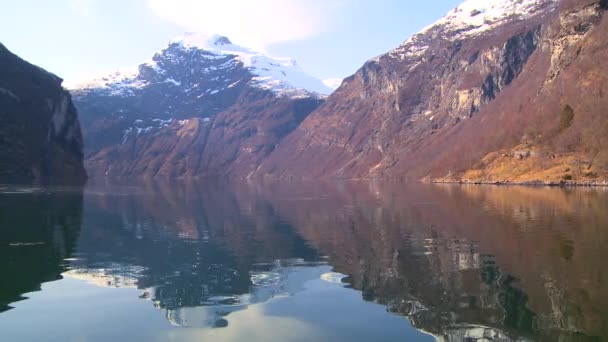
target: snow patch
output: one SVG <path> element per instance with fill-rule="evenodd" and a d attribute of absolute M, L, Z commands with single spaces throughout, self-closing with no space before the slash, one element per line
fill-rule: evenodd
<path fill-rule="evenodd" d="M 487 31 L 499 26 L 509 20 L 516 19 L 525 19 L 548 7 L 555 10 L 560 0 L 467 0 L 457 7 L 436 23 L 422 30 L 422 34 L 436 27 L 441 26 L 444 30 L 452 33 L 457 32 L 456 37 L 458 39 Z"/>
<path fill-rule="evenodd" d="M 153 122 L 157 124 L 159 128 L 166 127 L 170 125 L 173 121 L 173 119 L 171 118 L 169 119 L 164 120 L 162 119 L 152 119 Z"/>
<path fill-rule="evenodd" d="M 128 128 L 123 131 L 123 137 L 122 144 L 125 144 L 132 135 L 137 136 L 154 131 L 157 131 L 163 128 L 168 127 L 174 122 L 174 118 L 164 119 L 156 118 L 158 119 L 152 119 L 145 123 L 144 120 L 138 119 L 133 122 L 133 126 Z M 181 120 L 179 121 L 180 125 L 183 125 Z"/>
<path fill-rule="evenodd" d="M 77 84 L 74 89 L 82 90 L 101 89 L 109 91 L 110 95 L 133 95 L 133 90 L 145 87 L 147 83 L 137 78 L 138 74 L 138 70 L 128 69 L 122 69 L 124 70 L 119 70 L 104 76 L 92 78 L 91 80 Z"/>
<path fill-rule="evenodd" d="M 168 78 L 163 82 L 167 83 L 171 83 L 177 86 L 180 86 L 181 84 L 182 83 L 172 78 Z"/>

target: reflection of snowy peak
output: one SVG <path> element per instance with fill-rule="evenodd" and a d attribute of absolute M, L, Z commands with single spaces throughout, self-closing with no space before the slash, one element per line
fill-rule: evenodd
<path fill-rule="evenodd" d="M 325 95 L 331 92 L 330 88 L 324 85 L 322 81 L 307 74 L 292 59 L 274 58 L 234 44 L 227 37 L 215 36 L 211 37 L 193 34 L 186 35 L 169 43 L 168 47 L 155 55 L 152 60 L 139 66 L 138 71 L 121 71 L 77 85 L 76 90 L 86 91 L 95 89 L 107 92 L 112 95 L 123 95 L 130 96 L 137 95 L 139 89 L 164 83 L 182 88 L 186 92 L 198 92 L 197 98 L 215 94 L 235 86 L 245 78 L 249 85 L 272 91 L 280 96 L 297 97 L 308 96 L 312 94 Z M 246 71 L 245 75 L 235 75 L 235 71 Z M 212 80 L 214 84 L 205 84 Z"/>
<path fill-rule="evenodd" d="M 216 327 L 227 327 L 229 319 L 229 314 L 243 310 L 247 310 L 250 306 L 267 302 L 273 299 L 288 297 L 302 291 L 305 283 L 321 278 L 326 281 L 341 284 L 335 279 L 344 277 L 335 273 L 327 272 L 332 268 L 322 263 L 312 262 L 306 262 L 301 259 L 288 259 L 286 260 L 278 260 L 271 264 L 259 264 L 254 267 L 258 269 L 250 271 L 251 281 L 249 293 L 239 294 L 210 295 L 202 299 L 199 306 L 181 306 L 170 308 L 165 308 L 167 320 L 174 326 L 197 328 Z M 159 308 L 163 308 L 163 303 L 157 299 L 153 299 L 160 303 Z M 333 279 L 329 281 L 328 277 Z"/>
<path fill-rule="evenodd" d="M 104 268 L 74 268 L 62 274 L 63 276 L 68 278 L 82 280 L 94 285 L 102 287 L 123 288 L 137 288 L 138 279 L 140 278 L 145 269 L 144 267 L 138 266 L 115 264 L 105 265 Z"/>

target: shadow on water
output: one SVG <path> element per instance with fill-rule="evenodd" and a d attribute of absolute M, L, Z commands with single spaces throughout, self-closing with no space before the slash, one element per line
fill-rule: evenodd
<path fill-rule="evenodd" d="M 108 287 L 131 287 L 139 289 L 141 298 L 166 312 L 166 317 L 173 325 L 218 328 L 229 326 L 231 312 L 246 310 L 249 304 L 264 302 L 276 295 L 297 293 L 299 285 L 289 281 L 288 273 L 299 268 L 330 264 L 336 272 L 349 276 L 344 280 L 366 300 L 386 305 L 388 311 L 407 317 L 415 327 L 446 341 L 476 340 L 557 340 L 564 341 L 597 340 L 608 337 L 607 249 L 608 235 L 608 192 L 601 189 L 565 189 L 429 185 L 356 182 L 328 183 L 240 183 L 209 182 L 173 183 L 153 182 L 134 186 L 90 185 L 85 192 L 82 229 L 79 235 L 81 202 L 76 194 L 31 194 L 2 197 L 2 262 L 12 276 L 2 284 L 2 305 L 16 301 L 22 293 L 38 289 L 41 282 L 58 279 L 60 274 Z M 74 258 L 67 273 L 60 261 L 70 255 Z M 8 247 L 14 241 L 46 244 Z M 77 247 L 73 254 L 71 247 L 78 236 Z"/>
<path fill-rule="evenodd" d="M 1 274 L 0 289 L 0 312 L 11 309 L 9 304 L 23 299 L 22 294 L 40 290 L 41 283 L 61 279 L 61 274 L 67 269 L 65 259 L 71 256 L 80 230 L 82 215 L 82 189 L 72 189 L 52 190 L 10 187 L 0 187 L 0 270 Z"/>

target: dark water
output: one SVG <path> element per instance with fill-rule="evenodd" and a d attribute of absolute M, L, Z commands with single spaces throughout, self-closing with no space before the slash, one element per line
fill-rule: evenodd
<path fill-rule="evenodd" d="M 417 184 L 365 183 L 215 183 L 151 183 L 134 186 L 90 185 L 85 189 L 29 189 L 0 186 L 0 341 L 435 341 L 608 341 L 608 191 L 604 189 L 559 189 L 512 187 L 444 186 Z"/>

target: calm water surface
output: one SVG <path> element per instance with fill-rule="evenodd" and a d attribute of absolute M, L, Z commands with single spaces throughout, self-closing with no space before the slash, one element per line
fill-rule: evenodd
<path fill-rule="evenodd" d="M 36 189 L 0 185 L 0 341 L 437 341 L 608 341 L 608 191 L 604 189 L 565 189 L 374 183 L 199 183 L 149 183 L 128 186 L 93 184 L 84 189 Z"/>

